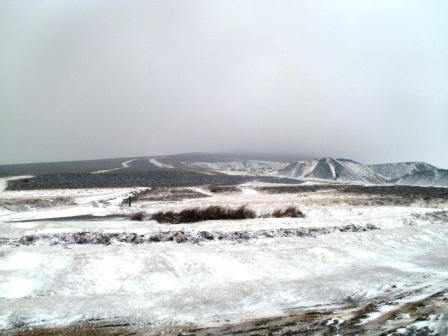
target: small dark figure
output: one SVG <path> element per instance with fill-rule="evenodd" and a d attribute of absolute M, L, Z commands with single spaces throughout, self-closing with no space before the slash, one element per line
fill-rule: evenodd
<path fill-rule="evenodd" d="M 131 197 L 128 197 L 128 203 L 129 207 L 131 207 L 131 203 L 132 203 Z"/>

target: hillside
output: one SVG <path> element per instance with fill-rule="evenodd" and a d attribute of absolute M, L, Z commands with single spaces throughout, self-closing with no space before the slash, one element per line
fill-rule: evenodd
<path fill-rule="evenodd" d="M 430 170 L 419 171 L 407 174 L 399 178 L 392 181 L 396 184 L 403 185 L 425 186 L 442 187 L 448 187 L 448 170 L 439 169 L 435 168 L 436 169 Z"/>
<path fill-rule="evenodd" d="M 397 179 L 404 176 L 404 175 L 411 174 L 418 172 L 429 171 L 436 169 L 436 167 L 427 163 L 423 162 L 401 162 L 397 163 L 393 163 L 377 164 L 369 165 L 369 167 L 379 174 L 385 178 L 390 180 Z"/>
<path fill-rule="evenodd" d="M 360 163 L 351 160 L 343 159 L 322 158 L 318 160 L 314 159 L 313 160 L 297 161 L 278 171 L 280 175 L 293 178 L 327 180 L 347 182 L 359 182 L 379 184 L 384 183 L 385 179 L 369 167 Z"/>
<path fill-rule="evenodd" d="M 276 178 L 280 177 L 292 179 L 357 183 L 366 184 L 390 184 L 420 186 L 448 187 L 448 171 L 424 162 L 403 162 L 367 165 L 348 159 L 334 159 L 329 157 L 318 159 L 301 159 L 279 154 L 221 153 L 188 153 L 174 155 L 80 161 L 8 165 L 0 165 L 0 176 L 31 175 L 35 177 L 20 181 L 10 181 L 9 188 L 47 188 L 112 187 L 145 186 L 162 185 L 194 185 L 229 181 L 225 176 L 234 175 L 242 177 L 261 178 L 265 177 Z"/>
<path fill-rule="evenodd" d="M 346 182 L 353 182 L 379 184 L 392 184 L 418 186 L 448 187 L 448 170 L 438 168 L 425 162 L 406 162 L 365 165 L 355 161 L 346 159 L 342 159 L 323 158 L 321 159 L 316 159 L 292 162 L 286 167 L 278 171 L 279 175 L 291 178 L 296 178 L 306 180 L 320 180 Z"/>

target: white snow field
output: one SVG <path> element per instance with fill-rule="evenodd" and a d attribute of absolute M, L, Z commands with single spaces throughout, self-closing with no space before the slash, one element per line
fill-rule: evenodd
<path fill-rule="evenodd" d="M 340 309 L 353 299 L 361 305 L 373 300 L 385 302 L 379 311 L 369 313 L 361 323 L 381 319 L 390 307 L 426 298 L 448 288 L 448 247 L 447 200 L 432 203 L 416 201 L 409 205 L 368 205 L 369 196 L 351 195 L 329 190 L 306 193 L 267 193 L 256 183 L 246 183 L 231 193 L 212 193 L 206 188 L 191 188 L 205 197 L 171 201 L 136 201 L 131 207 L 121 202 L 144 189 L 112 189 L 5 191 L 0 192 L 0 204 L 20 203 L 32 199 L 54 199 L 58 197 L 70 201 L 42 206 L 28 205 L 25 210 L 3 209 L 0 216 L 0 330 L 11 332 L 23 328 L 60 327 L 91 320 L 112 321 L 116 319 L 151 329 L 172 325 L 192 325 L 208 327 L 285 314 L 292 311 L 322 308 Z M 261 218 L 242 220 L 221 220 L 184 224 L 159 224 L 153 220 L 137 221 L 107 217 L 113 215 L 128 216 L 142 210 L 149 214 L 162 210 L 175 210 L 208 205 L 238 206 L 246 205 L 262 216 L 276 209 L 294 205 L 305 213 L 306 218 Z M 135 243 L 112 241 L 108 244 L 89 242 L 78 244 L 61 239 L 62 235 L 82 232 L 148 235 L 157 233 L 240 232 L 254 233 L 262 230 L 272 230 L 270 238 L 228 239 L 178 243 L 174 241 Z M 413 325 L 421 329 L 427 327 L 438 333 L 447 326 L 446 316 L 437 316 L 425 323 Z M 310 235 L 287 237 L 278 235 L 279 230 L 301 229 L 314 229 Z M 104 216 L 104 220 L 54 219 L 76 215 Z M 22 237 L 44 235 L 51 238 L 30 242 Z M 353 206 L 353 199 L 366 201 L 365 205 Z M 349 224 L 358 230 L 345 230 Z M 343 326 L 345 322 L 342 317 L 338 323 Z"/>

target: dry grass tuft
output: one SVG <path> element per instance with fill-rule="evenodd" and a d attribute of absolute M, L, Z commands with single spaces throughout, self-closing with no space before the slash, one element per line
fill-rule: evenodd
<path fill-rule="evenodd" d="M 286 217 L 297 218 L 304 218 L 305 216 L 300 210 L 293 206 L 291 206 L 285 209 L 278 209 L 273 211 L 271 215 L 271 217 L 278 218 Z"/>
<path fill-rule="evenodd" d="M 211 206 L 204 208 L 195 208 L 185 209 L 178 212 L 172 211 L 160 211 L 152 215 L 151 219 L 155 220 L 160 223 L 178 224 L 181 223 L 191 223 L 210 220 L 237 220 L 258 218 L 254 210 L 248 209 L 246 205 L 235 208 L 228 208 L 221 206 Z M 299 218 L 304 218 L 305 216 L 299 209 L 293 206 L 291 206 L 285 209 L 278 209 L 269 214 L 261 217 L 268 218 L 280 218 L 284 217 Z"/>
<path fill-rule="evenodd" d="M 179 212 L 170 211 L 164 212 L 161 211 L 153 214 L 151 218 L 160 223 L 168 223 L 172 224 L 187 223 L 191 223 L 209 220 L 236 220 L 256 218 L 256 213 L 245 206 L 243 206 L 233 209 L 220 206 L 210 206 L 206 208 L 193 208 L 182 210 Z"/>
<path fill-rule="evenodd" d="M 143 221 L 147 215 L 146 214 L 145 212 L 141 211 L 136 213 L 131 216 L 131 220 L 139 221 Z"/>

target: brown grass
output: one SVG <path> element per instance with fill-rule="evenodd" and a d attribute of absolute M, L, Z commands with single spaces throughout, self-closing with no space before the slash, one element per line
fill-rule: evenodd
<path fill-rule="evenodd" d="M 254 210 L 248 209 L 246 205 L 235 208 L 228 208 L 221 206 L 211 206 L 204 208 L 195 208 L 185 209 L 178 212 L 172 211 L 160 211 L 153 214 L 150 218 L 160 223 L 178 224 L 181 223 L 191 223 L 209 220 L 237 220 L 258 218 Z M 304 218 L 305 216 L 296 206 L 291 206 L 285 209 L 278 209 L 269 214 L 261 217 L 268 218 L 280 218 L 284 217 L 297 218 Z M 142 220 L 139 215 L 136 220 Z M 137 216 L 138 214 L 133 215 Z"/>
<path fill-rule="evenodd" d="M 236 220 L 256 218 L 256 213 L 245 206 L 243 206 L 233 209 L 220 206 L 210 206 L 206 208 L 193 208 L 182 210 L 179 212 L 169 211 L 163 212 L 161 211 L 153 214 L 151 218 L 160 223 L 168 223 L 172 224 L 187 223 L 191 223 L 209 220 Z"/>
<path fill-rule="evenodd" d="M 136 213 L 131 216 L 131 220 L 139 221 L 143 221 L 145 219 L 146 215 L 146 213 L 142 211 Z"/>
<path fill-rule="evenodd" d="M 304 218 L 305 216 L 300 210 L 293 206 L 290 206 L 285 209 L 278 209 L 273 211 L 271 215 L 271 217 L 278 218 L 286 217 L 297 218 Z"/>
<path fill-rule="evenodd" d="M 210 192 L 217 193 L 236 193 L 241 192 L 241 189 L 237 187 L 233 186 L 221 186 L 217 185 L 219 186 L 210 186 L 209 188 Z"/>
<path fill-rule="evenodd" d="M 85 336 L 98 335 L 105 336 L 118 335 L 118 333 L 107 332 L 107 330 L 98 329 L 92 326 L 88 325 L 83 325 L 79 326 L 73 326 L 58 328 L 37 328 L 25 330 L 18 331 L 10 335 L 19 336 Z"/>

